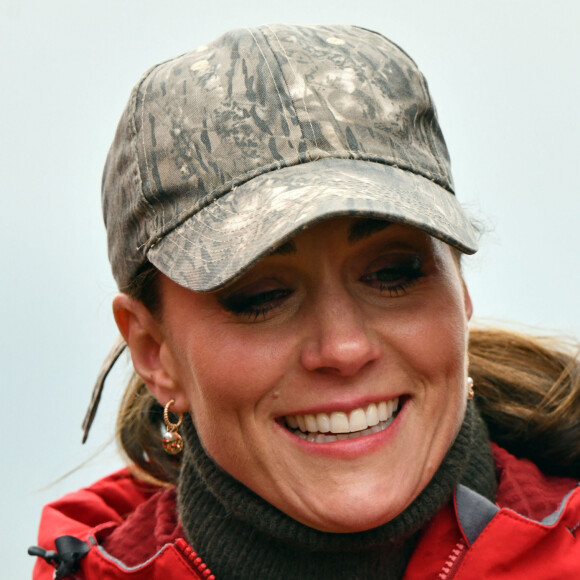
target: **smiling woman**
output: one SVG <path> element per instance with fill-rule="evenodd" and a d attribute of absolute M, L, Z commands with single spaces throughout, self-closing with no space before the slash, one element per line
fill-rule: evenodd
<path fill-rule="evenodd" d="M 297 235 L 292 244 L 296 250 L 266 257 L 230 286 L 216 292 L 198 293 L 181 287 L 162 274 L 160 280 L 161 309 L 157 321 L 140 302 L 120 294 L 113 304 L 119 325 L 130 346 L 136 371 L 147 380 L 154 395 L 162 402 L 174 399 L 172 410 L 191 413 L 192 420 L 207 452 L 223 469 L 274 506 L 299 521 L 322 531 L 345 532 L 365 530 L 386 522 L 404 510 L 428 483 L 456 436 L 465 413 L 467 320 L 472 309 L 450 247 L 411 227 L 394 225 L 355 242 L 348 241 L 358 224 L 356 218 L 339 218 L 321 223 Z M 395 401 L 401 405 L 393 421 Z"/>
<path fill-rule="evenodd" d="M 103 378 L 122 347 L 128 345 L 136 374 L 127 389 L 119 416 L 119 438 L 132 466 L 46 508 L 41 531 L 36 578 L 67 576 L 120 578 L 457 578 L 563 578 L 580 572 L 580 550 L 574 536 L 580 524 L 580 496 L 569 476 L 578 476 L 578 453 L 536 452 L 534 459 L 553 476 L 496 445 L 505 442 L 521 456 L 530 456 L 519 420 L 535 418 L 537 434 L 549 423 L 534 408 L 558 415 L 559 424 L 543 431 L 555 438 L 577 422 L 580 367 L 573 357 L 510 333 L 502 344 L 503 359 L 485 357 L 504 335 L 482 332 L 469 354 L 471 300 L 461 274 L 459 255 L 477 250 L 475 231 L 455 198 L 447 152 L 424 79 L 409 56 L 382 36 L 356 27 L 271 26 L 230 32 L 213 43 L 152 68 L 134 88 L 104 169 L 103 202 L 112 269 L 121 291 L 112 306 L 123 339 L 104 367 Z M 104 379 L 100 379 L 86 426 L 88 431 Z M 526 340 L 535 347 L 523 361 L 516 358 Z M 576 448 L 579 437 L 574 429 L 563 447 Z"/>

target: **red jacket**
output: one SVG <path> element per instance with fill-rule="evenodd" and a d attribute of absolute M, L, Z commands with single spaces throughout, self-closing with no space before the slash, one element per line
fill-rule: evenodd
<path fill-rule="evenodd" d="M 580 579 L 580 489 L 574 480 L 544 476 L 530 461 L 517 459 L 503 449 L 493 446 L 498 478 L 497 505 L 460 485 L 454 494 L 454 501 L 442 509 L 424 530 L 404 576 L 404 580 L 482 580 L 547 580 Z M 80 569 L 67 578 L 109 580 L 195 579 L 200 580 L 216 578 L 186 541 L 176 515 L 174 489 L 160 489 L 134 479 L 127 470 L 122 470 L 87 488 L 71 494 L 45 507 L 40 526 L 39 545 L 46 550 L 55 550 L 55 539 L 64 535 L 73 536 L 85 542 L 87 553 L 80 558 Z M 54 567 L 39 557 L 33 575 L 34 580 L 53 579 Z M 76 551 L 66 540 L 60 551 Z"/>

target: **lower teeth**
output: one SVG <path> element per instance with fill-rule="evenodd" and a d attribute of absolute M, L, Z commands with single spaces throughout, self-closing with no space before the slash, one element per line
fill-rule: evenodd
<path fill-rule="evenodd" d="M 393 421 L 396 416 L 396 413 L 386 421 L 381 422 L 374 426 L 358 432 L 334 434 L 330 433 L 325 434 L 321 433 L 306 433 L 299 430 L 295 430 L 291 429 L 292 433 L 306 441 L 318 443 L 329 443 L 342 440 L 359 438 L 385 430 Z"/>

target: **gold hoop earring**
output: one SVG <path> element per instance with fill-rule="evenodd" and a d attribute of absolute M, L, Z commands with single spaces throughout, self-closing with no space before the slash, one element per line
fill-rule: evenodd
<path fill-rule="evenodd" d="M 467 379 L 467 384 L 468 390 L 467 399 L 470 400 L 474 398 L 474 382 L 472 378 L 468 376 Z"/>
<path fill-rule="evenodd" d="M 183 440 L 181 436 L 177 431 L 183 420 L 183 414 L 179 413 L 178 416 L 179 418 L 177 423 L 172 423 L 169 418 L 169 410 L 171 405 L 175 403 L 175 399 L 171 399 L 165 406 L 163 416 L 166 427 L 166 431 L 162 439 L 162 445 L 164 450 L 171 455 L 178 455 L 183 449 Z"/>

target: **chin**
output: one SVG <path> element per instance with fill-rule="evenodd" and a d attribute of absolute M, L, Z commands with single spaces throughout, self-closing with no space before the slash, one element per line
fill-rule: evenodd
<path fill-rule="evenodd" d="M 387 523 L 398 516 L 413 500 L 407 501 L 400 497 L 388 499 L 388 492 L 384 492 L 379 495 L 368 492 L 364 494 L 329 494 L 323 503 L 308 513 L 308 517 L 303 517 L 307 514 L 295 514 L 291 516 L 309 526 L 322 531 L 336 533 L 350 533 L 366 531 L 378 527 Z M 376 497 L 380 497 L 383 501 L 378 501 Z M 329 502 L 330 496 L 334 496 Z"/>
<path fill-rule="evenodd" d="M 324 520 L 307 523 L 309 526 L 324 532 L 339 533 L 353 533 L 366 531 L 378 527 L 387 523 L 397 515 L 391 517 L 385 513 L 374 513 L 366 514 L 358 512 L 347 513 L 342 509 L 339 513 L 332 514 L 332 518 L 325 518 Z"/>

